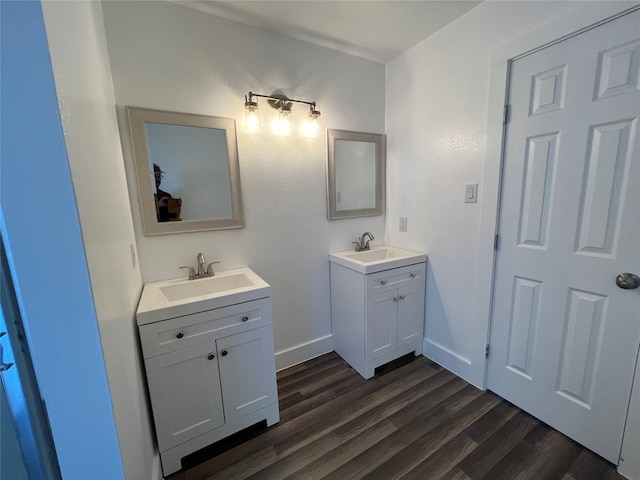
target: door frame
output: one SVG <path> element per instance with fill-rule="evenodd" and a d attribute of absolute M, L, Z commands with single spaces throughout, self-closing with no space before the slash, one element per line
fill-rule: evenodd
<path fill-rule="evenodd" d="M 476 338 L 485 338 L 484 344 L 478 341 L 474 348 L 474 356 L 482 371 L 481 387 L 486 388 L 488 362 L 485 354 L 489 341 L 491 322 L 496 251 L 494 248 L 495 236 L 498 232 L 498 220 L 499 216 L 505 131 L 503 120 L 508 91 L 510 64 L 517 59 L 603 24 L 640 8 L 640 1 L 629 2 L 622 1 L 593 4 L 588 4 L 581 8 L 540 27 L 493 50 L 491 59 L 485 161 L 483 171 L 483 199 L 481 207 L 481 216 L 478 254 L 479 258 L 476 285 L 478 302 L 474 321 Z M 636 365 L 636 370 L 640 370 L 640 356 Z"/>

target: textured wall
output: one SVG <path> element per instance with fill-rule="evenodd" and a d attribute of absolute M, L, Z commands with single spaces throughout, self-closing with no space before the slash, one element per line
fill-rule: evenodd
<path fill-rule="evenodd" d="M 123 477 L 123 472 L 96 314 L 70 170 L 65 146 L 40 2 L 1 2 L 2 60 L 2 95 L 1 207 L 0 224 L 40 392 L 46 406 L 62 476 L 66 479 L 118 479 Z"/>
<path fill-rule="evenodd" d="M 266 103 L 261 103 L 264 130 L 254 135 L 244 131 L 244 96 L 249 90 L 268 94 L 279 88 L 292 98 L 316 101 L 322 113 L 322 127 L 382 133 L 384 129 L 384 66 L 237 23 L 168 2 L 105 2 L 103 6 L 109 53 L 124 146 L 124 154 L 143 279 L 147 282 L 184 276 L 178 266 L 194 264 L 197 252 L 203 252 L 209 261 L 221 260 L 220 270 L 250 266 L 272 286 L 273 316 L 276 353 L 301 346 L 301 356 L 315 341 L 320 349 L 331 348 L 328 252 L 349 249 L 358 235 L 369 229 L 381 241 L 384 236 L 384 217 L 326 221 L 326 150 L 324 134 L 310 140 L 295 134 L 285 138 L 272 136 L 267 119 L 273 112 Z M 123 108 L 127 105 L 198 114 L 235 118 L 236 122 L 246 229 L 145 237 L 142 232 L 137 193 L 131 187 L 135 179 Z M 306 116 L 306 108 L 294 106 L 294 120 L 300 122 Z"/>
<path fill-rule="evenodd" d="M 459 19 L 386 65 L 386 130 L 388 137 L 388 189 L 387 240 L 392 244 L 426 251 L 429 256 L 427 279 L 425 325 L 425 353 L 476 385 L 483 384 L 486 319 L 478 321 L 476 314 L 478 299 L 475 282 L 478 271 L 480 236 L 480 215 L 482 203 L 491 53 L 494 48 L 548 21 L 582 6 L 581 2 L 483 2 Z M 465 184 L 479 183 L 479 203 L 464 203 Z M 398 232 L 398 217 L 408 217 L 408 233 Z"/>
<path fill-rule="evenodd" d="M 121 452 L 126 478 L 147 479 L 152 477 L 154 445 L 144 377 L 135 328 L 135 313 L 142 284 L 140 269 L 133 266 L 130 246 L 136 246 L 119 137 L 101 7 L 99 2 L 43 1 L 49 44 L 72 176 L 100 331 Z"/>

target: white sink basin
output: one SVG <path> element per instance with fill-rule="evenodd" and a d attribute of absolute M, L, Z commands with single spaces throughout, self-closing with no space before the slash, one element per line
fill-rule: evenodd
<path fill-rule="evenodd" d="M 217 276 L 158 287 L 162 293 L 169 302 L 184 300 L 191 298 L 234 290 L 240 288 L 254 286 L 253 282 L 244 272 L 226 276 Z"/>
<path fill-rule="evenodd" d="M 390 269 L 421 263 L 426 261 L 426 255 L 422 253 L 390 246 L 378 246 L 370 248 L 372 250 L 358 252 L 352 251 L 338 252 L 330 254 L 330 261 L 363 274 L 368 274 Z"/>
<path fill-rule="evenodd" d="M 400 254 L 399 250 L 386 247 L 382 247 L 380 248 L 371 250 L 352 253 L 346 256 L 350 259 L 365 263 L 375 262 L 381 260 L 393 258 L 397 258 Z"/>
<path fill-rule="evenodd" d="M 270 286 L 249 268 L 242 268 L 218 272 L 214 276 L 201 279 L 189 280 L 185 278 L 181 279 L 149 283 L 145 284 L 137 312 L 137 318 L 138 326 L 180 316 L 191 314 L 266 297 L 270 296 Z"/>

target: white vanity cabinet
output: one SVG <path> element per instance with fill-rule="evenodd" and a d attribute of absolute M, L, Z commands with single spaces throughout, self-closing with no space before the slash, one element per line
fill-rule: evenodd
<path fill-rule="evenodd" d="M 373 376 L 375 368 L 408 353 L 413 352 L 417 355 L 422 353 L 424 323 L 425 269 L 424 255 L 420 263 L 365 274 L 331 261 L 331 301 L 332 329 L 335 351 L 363 377 L 367 379 Z"/>
<path fill-rule="evenodd" d="M 263 420 L 272 425 L 279 421 L 270 298 L 269 297 L 150 322 L 147 314 L 138 318 L 140 338 L 163 472 L 166 476 L 180 469 L 183 457 L 223 438 Z"/>

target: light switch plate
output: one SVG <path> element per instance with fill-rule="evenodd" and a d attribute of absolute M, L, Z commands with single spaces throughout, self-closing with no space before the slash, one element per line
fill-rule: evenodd
<path fill-rule="evenodd" d="M 399 231 L 402 232 L 407 232 L 407 217 L 400 217 L 399 222 Z"/>
<path fill-rule="evenodd" d="M 477 203 L 478 184 L 467 184 L 465 187 L 465 203 Z"/>

